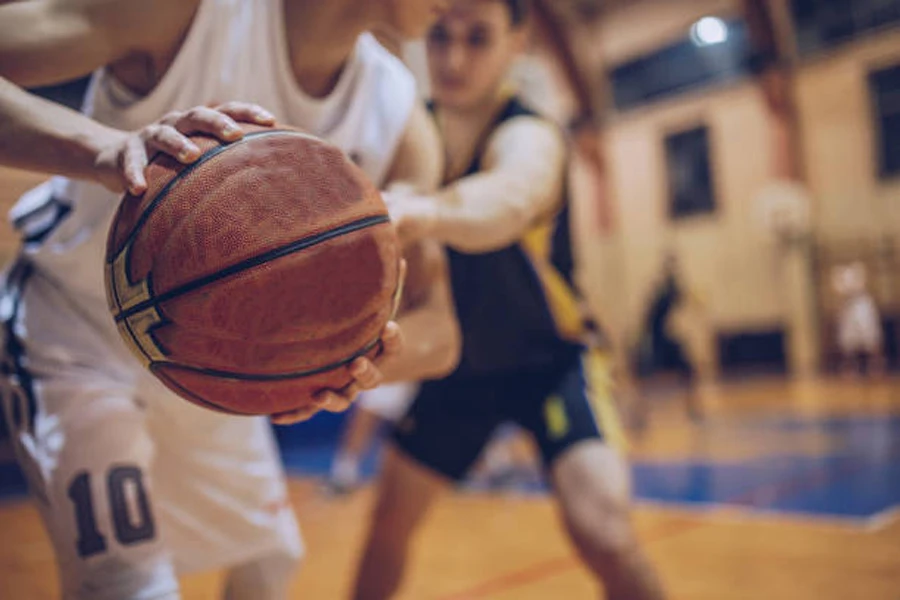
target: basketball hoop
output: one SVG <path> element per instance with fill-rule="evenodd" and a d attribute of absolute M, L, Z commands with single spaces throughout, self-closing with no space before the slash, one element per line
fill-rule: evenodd
<path fill-rule="evenodd" d="M 758 224 L 771 239 L 781 244 L 795 244 L 803 241 L 809 236 L 811 228 L 810 195 L 803 184 L 793 181 L 780 180 L 768 183 L 755 195 L 754 202 Z"/>

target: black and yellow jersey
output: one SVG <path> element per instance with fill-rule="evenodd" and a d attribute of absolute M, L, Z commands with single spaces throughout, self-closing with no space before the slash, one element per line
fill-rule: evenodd
<path fill-rule="evenodd" d="M 462 356 L 455 376 L 468 376 L 520 369 L 550 367 L 576 359 L 580 351 L 584 323 L 573 283 L 574 265 L 569 222 L 568 194 L 564 193 L 562 202 L 554 213 L 543 216 L 514 244 L 492 252 L 471 254 L 448 249 L 453 294 L 463 339 Z M 539 116 L 520 102 L 518 98 L 512 97 L 497 117 L 485 139 L 506 121 L 521 116 Z M 463 177 L 477 173 L 482 169 L 483 147 L 476 150 L 475 157 Z"/>

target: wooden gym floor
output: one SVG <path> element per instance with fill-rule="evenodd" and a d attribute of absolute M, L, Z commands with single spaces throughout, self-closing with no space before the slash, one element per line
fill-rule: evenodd
<path fill-rule="evenodd" d="M 688 600 L 851 600 L 900 600 L 900 379 L 873 383 L 821 382 L 800 384 L 771 380 L 726 385 L 706 397 L 711 415 L 703 425 L 690 424 L 674 401 L 658 403 L 645 436 L 632 444 L 637 495 L 636 523 L 642 540 L 661 573 L 672 598 Z M 597 598 L 596 589 L 558 528 L 552 500 L 540 491 L 520 494 L 457 493 L 447 496 L 430 516 L 415 545 L 408 579 L 400 598 L 408 600 L 532 600 Z M 292 597 L 321 600 L 346 598 L 372 497 L 371 486 L 350 497 L 330 498 L 321 493 L 316 479 L 302 474 L 317 470 L 305 449 L 286 449 L 293 502 L 308 542 L 308 559 L 296 579 Z M 57 583 L 52 551 L 35 510 L 21 497 L 4 500 L 0 510 L 0 598 L 35 600 L 57 598 Z M 216 599 L 220 581 L 216 573 L 190 577 L 184 581 L 184 599 Z"/>
<path fill-rule="evenodd" d="M 676 401 L 661 401 L 654 407 L 648 432 L 631 446 L 638 503 L 635 513 L 639 533 L 674 600 L 900 600 L 900 378 L 876 383 L 853 383 L 831 380 L 800 384 L 769 380 L 729 384 L 705 396 L 710 416 L 702 426 L 689 423 Z M 559 529 L 551 499 L 541 490 L 517 494 L 458 493 L 446 496 L 429 518 L 416 543 L 401 600 L 575 600 L 597 598 L 596 589 Z M 344 499 L 321 495 L 317 481 L 332 447 L 287 447 L 284 454 L 292 477 L 291 495 L 308 544 L 308 557 L 294 584 L 292 597 L 316 600 L 337 600 L 347 595 L 372 496 L 371 487 Z M 24 496 L 0 497 L 0 600 L 45 600 L 59 597 L 53 553 L 37 514 Z M 10 201 L 42 178 L 0 168 L 0 211 L 5 214 Z M 190 577 L 184 581 L 184 600 L 215 599 L 220 582 L 216 573 Z M 10 255 L 17 244 L 6 223 L 0 220 L 0 259 Z M 0 475 L 12 468 L 0 451 Z"/>

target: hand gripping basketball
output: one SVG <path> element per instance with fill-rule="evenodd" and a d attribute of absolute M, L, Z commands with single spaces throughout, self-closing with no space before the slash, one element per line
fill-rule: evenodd
<path fill-rule="evenodd" d="M 268 111 L 254 104 L 232 102 L 214 107 L 196 107 L 187 111 L 176 111 L 168 114 L 159 121 L 134 132 L 122 132 L 100 151 L 95 162 L 97 180 L 106 187 L 117 192 L 127 191 L 136 196 L 143 193 L 147 186 L 144 172 L 153 153 L 160 152 L 167 154 L 186 164 L 193 162 L 200 157 L 199 148 L 186 136 L 197 133 L 205 133 L 224 141 L 234 141 L 244 134 L 237 121 L 266 126 L 274 125 L 274 118 Z"/>

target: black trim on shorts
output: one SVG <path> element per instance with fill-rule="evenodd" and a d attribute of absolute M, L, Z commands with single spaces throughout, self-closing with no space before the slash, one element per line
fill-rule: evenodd
<path fill-rule="evenodd" d="M 23 416 L 19 402 L 12 402 L 12 417 L 17 422 L 6 424 L 11 432 L 14 426 L 23 426 L 31 432 L 37 408 L 33 376 L 24 365 L 25 350 L 21 340 L 15 335 L 15 324 L 18 318 L 24 289 L 34 270 L 30 262 L 20 258 L 12 266 L 5 279 L 4 288 L 0 294 L 10 304 L 9 313 L 0 316 L 4 330 L 5 343 L 2 352 L 4 360 L 0 360 L 0 376 L 8 378 L 24 392 L 27 402 L 27 414 Z"/>
<path fill-rule="evenodd" d="M 72 211 L 71 205 L 53 194 L 45 202 L 31 211 L 15 219 L 12 224 L 14 229 L 22 233 L 22 241 L 26 246 L 42 244 L 50 235 L 66 218 Z M 41 227 L 29 231 L 29 222 L 37 221 L 49 218 L 48 222 Z"/>

